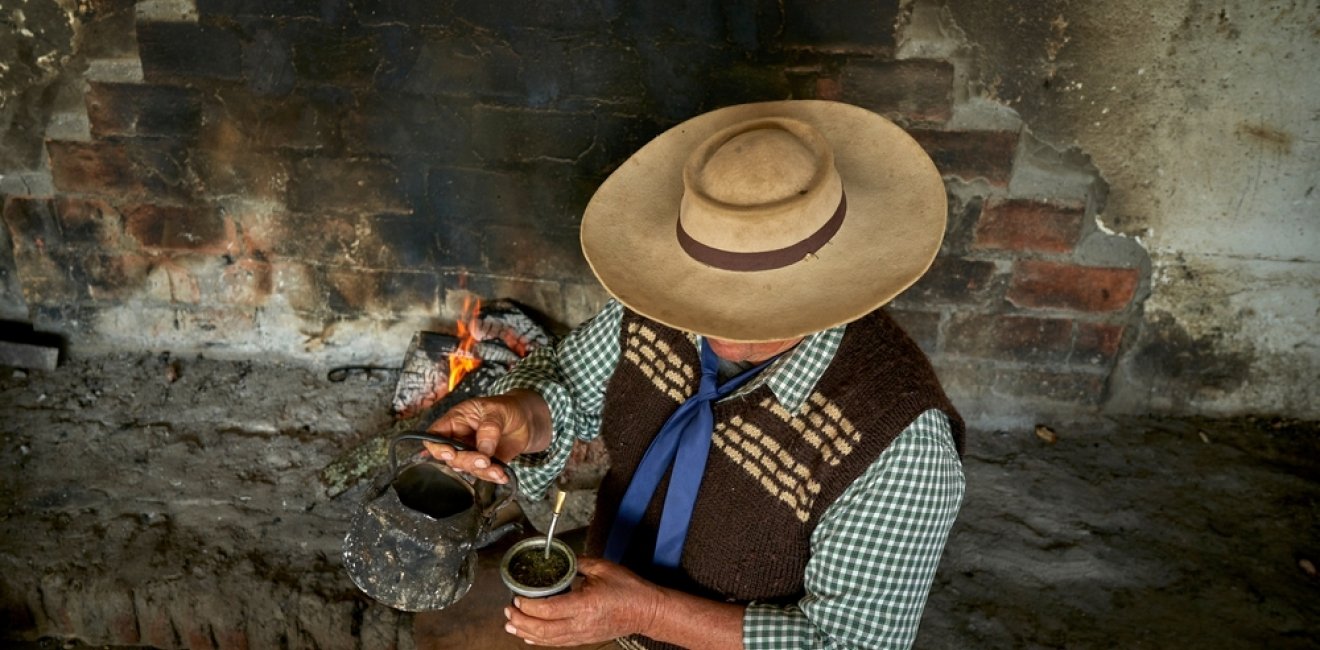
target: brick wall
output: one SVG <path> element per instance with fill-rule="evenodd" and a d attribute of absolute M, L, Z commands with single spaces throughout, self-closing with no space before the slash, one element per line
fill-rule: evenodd
<path fill-rule="evenodd" d="M 1107 188 L 1083 156 L 1058 152 L 1014 120 L 971 121 L 956 98 L 960 61 L 901 57 L 899 1 L 628 3 L 582 0 L 518 4 L 448 0 L 181 0 L 145 2 L 98 0 L 80 5 L 83 41 L 66 67 L 65 85 L 36 147 L 45 157 L 1 177 L 0 308 L 67 337 L 76 350 L 206 350 L 208 354 L 398 363 L 414 330 L 442 328 L 454 319 L 464 291 L 517 300 L 562 326 L 581 322 L 605 299 L 577 250 L 577 219 L 596 185 L 632 151 L 671 125 L 700 112 L 733 103 L 791 97 L 842 100 L 886 114 L 925 145 L 946 178 L 950 206 L 947 242 L 930 273 L 889 308 L 935 361 L 955 403 L 981 428 L 1102 412 L 1116 361 L 1126 353 L 1150 282 L 1149 262 L 1134 242 L 1106 234 L 1094 222 Z M 170 647 L 412 647 L 411 618 L 364 605 L 333 560 L 339 535 L 307 525 L 342 525 L 346 503 L 316 501 L 329 513 L 273 516 L 276 533 L 239 513 L 228 529 L 245 544 L 256 529 L 277 561 L 232 552 L 210 537 L 212 517 L 163 525 L 147 516 L 141 548 L 164 534 L 180 549 L 215 549 L 207 561 L 157 569 L 163 578 L 135 587 L 95 574 L 49 572 L 19 593 L 1 593 L 0 626 L 102 643 Z M 195 424 L 196 435 L 246 470 L 269 471 L 271 448 L 339 450 L 350 433 L 307 439 L 281 433 L 221 443 L 209 410 Z M 157 555 L 113 536 L 94 544 L 106 567 Z M 306 498 L 306 486 L 291 481 L 271 489 L 283 504 L 287 491 Z M 111 462 L 94 479 L 116 486 L 123 480 Z M 311 540 L 311 551 L 283 550 L 290 538 Z M 239 429 L 265 431 L 264 419 Z"/>
<path fill-rule="evenodd" d="M 1146 283 L 1143 258 L 1095 228 L 1099 184 L 1077 186 L 1075 164 L 1036 165 L 1022 129 L 969 129 L 954 122 L 954 61 L 895 58 L 899 3 L 862 1 L 692 3 L 681 7 L 589 1 L 535 3 L 515 11 L 487 2 L 197 0 L 166 20 L 140 12 L 133 24 L 140 74 L 108 78 L 92 60 L 83 97 L 87 129 L 47 140 L 49 185 L 5 192 L 3 212 L 14 259 L 1 280 L 16 288 L 38 328 L 60 332 L 84 347 L 275 353 L 331 361 L 343 358 L 397 360 L 411 332 L 453 319 L 461 290 L 518 300 L 562 326 L 582 321 L 605 299 L 578 252 L 576 223 L 593 189 L 632 150 L 685 117 L 730 103 L 790 97 L 835 99 L 865 106 L 899 121 L 927 148 L 950 184 L 950 236 L 930 275 L 894 304 L 895 313 L 935 359 L 956 401 L 981 422 L 1098 410 Z"/>

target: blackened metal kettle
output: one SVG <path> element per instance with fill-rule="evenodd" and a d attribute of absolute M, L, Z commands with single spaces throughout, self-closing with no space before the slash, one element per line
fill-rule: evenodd
<path fill-rule="evenodd" d="M 518 524 L 510 524 L 491 530 L 497 511 L 516 494 L 516 478 L 506 465 L 492 457 L 492 462 L 504 469 L 510 483 L 499 485 L 455 471 L 443 463 L 421 454 L 400 466 L 396 458 L 396 445 L 403 440 L 434 441 L 462 450 L 468 447 L 452 439 L 427 433 L 409 433 L 394 438 L 389 445 L 389 464 L 386 471 L 372 484 L 344 539 L 343 557 L 346 570 L 358 588 L 377 601 L 403 611 L 426 611 L 442 609 L 460 600 L 471 587 L 477 567 L 477 549 L 493 542 Z"/>

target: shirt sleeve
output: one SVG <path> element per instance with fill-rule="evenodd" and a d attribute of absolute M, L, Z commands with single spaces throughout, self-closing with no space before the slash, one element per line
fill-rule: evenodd
<path fill-rule="evenodd" d="M 611 299 L 601 311 L 554 346 L 542 346 L 519 362 L 515 368 L 492 387 L 491 394 L 501 394 L 517 388 L 534 390 L 544 397 L 550 408 L 552 424 L 552 441 L 549 448 L 539 453 L 520 456 L 509 463 L 518 478 L 519 490 L 534 500 L 542 498 L 549 486 L 565 467 L 576 440 L 593 440 L 599 433 L 605 388 L 617 365 L 620 353 L 619 338 L 623 309 L 617 301 Z"/>
<path fill-rule="evenodd" d="M 811 537 L 812 553 L 804 576 L 805 596 L 795 605 L 785 606 L 752 603 L 745 612 L 743 629 L 746 650 L 861 649 L 911 648 L 948 533 L 960 509 L 965 489 L 965 479 L 945 413 L 932 409 L 921 414 L 859 478 L 827 509 Z"/>

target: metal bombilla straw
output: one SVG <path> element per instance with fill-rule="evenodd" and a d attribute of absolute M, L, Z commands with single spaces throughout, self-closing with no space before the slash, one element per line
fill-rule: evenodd
<path fill-rule="evenodd" d="M 554 506 L 551 520 L 548 529 L 544 546 L 544 559 L 548 560 L 550 556 L 551 545 L 554 532 L 562 511 L 566 496 L 566 492 L 562 489 L 557 491 L 556 501 Z"/>

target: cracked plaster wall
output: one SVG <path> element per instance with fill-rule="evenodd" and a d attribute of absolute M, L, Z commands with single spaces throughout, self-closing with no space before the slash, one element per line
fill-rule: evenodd
<path fill-rule="evenodd" d="M 909 51 L 940 50 L 959 63 L 960 94 L 953 123 L 993 123 L 1020 118 L 1036 138 L 1089 157 L 1109 188 L 1098 219 L 1102 228 L 1134 239 L 1149 252 L 1153 276 L 1138 335 L 1130 344 L 1110 384 L 1112 410 L 1230 413 L 1251 411 L 1320 416 L 1320 327 L 1320 194 L 1320 82 L 1314 72 L 1320 38 L 1320 3 L 1312 1 L 1184 0 L 1151 3 L 1128 0 L 1087 3 L 1058 0 L 920 0 L 909 4 Z"/>

